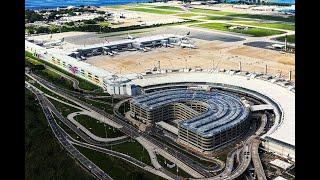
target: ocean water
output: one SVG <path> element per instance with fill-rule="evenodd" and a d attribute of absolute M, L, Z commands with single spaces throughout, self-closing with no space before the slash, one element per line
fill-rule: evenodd
<path fill-rule="evenodd" d="M 114 5 L 119 5 L 131 3 L 148 2 L 152 0 L 26 0 L 25 3 L 25 8 L 28 9 L 34 9 L 51 8 L 62 7 L 71 6 L 90 5 L 95 6 Z"/>

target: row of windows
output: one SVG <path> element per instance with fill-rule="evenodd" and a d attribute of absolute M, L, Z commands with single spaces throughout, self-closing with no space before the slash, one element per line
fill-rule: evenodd
<path fill-rule="evenodd" d="M 80 68 L 76 67 L 75 67 L 70 64 L 65 63 L 65 62 L 60 60 L 53 57 L 52 58 L 52 63 L 60 66 L 66 69 L 70 72 L 74 74 L 80 75 L 84 77 L 86 77 L 92 80 L 97 83 L 100 83 L 100 80 L 98 76 L 96 75 L 92 75 L 92 73 L 88 72 L 87 77 L 85 72 L 86 71 Z"/>

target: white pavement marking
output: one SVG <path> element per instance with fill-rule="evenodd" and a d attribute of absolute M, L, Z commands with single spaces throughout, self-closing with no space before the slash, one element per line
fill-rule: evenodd
<path fill-rule="evenodd" d="M 81 111 L 79 112 L 75 112 L 68 115 L 67 117 L 73 124 L 77 126 L 77 128 L 78 128 L 84 132 L 93 139 L 97 141 L 104 142 L 110 142 L 120 140 L 125 138 L 128 136 L 122 136 L 114 138 L 102 138 L 97 136 L 92 133 L 77 121 L 73 119 L 75 118 L 74 117 L 81 114 L 90 116 L 91 117 L 92 117 L 90 112 L 86 111 Z M 93 118 L 95 118 L 94 116 Z"/>

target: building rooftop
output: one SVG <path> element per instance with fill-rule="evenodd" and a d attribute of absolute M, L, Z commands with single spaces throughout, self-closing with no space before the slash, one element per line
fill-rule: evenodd
<path fill-rule="evenodd" d="M 259 79 L 249 78 L 245 76 L 233 75 L 222 73 L 196 72 L 189 72 L 187 73 L 169 73 L 165 75 L 157 76 L 153 75 L 149 77 L 145 75 L 143 79 L 136 79 L 132 82 L 143 87 L 151 85 L 168 83 L 191 82 L 205 82 L 217 84 L 226 84 L 239 87 L 245 89 L 249 89 L 253 91 L 266 96 L 273 100 L 281 108 L 282 114 L 278 116 L 274 125 L 263 137 L 270 137 L 279 141 L 295 146 L 295 94 L 286 88 L 270 82 Z"/>
<path fill-rule="evenodd" d="M 185 89 L 172 89 L 166 90 L 158 91 L 144 95 L 137 96 L 132 99 L 132 103 L 149 110 L 155 109 L 162 106 L 170 104 L 174 102 L 180 102 L 184 101 L 191 100 L 201 101 L 206 103 L 208 108 L 207 111 L 191 119 L 183 120 L 179 122 L 179 126 L 194 132 L 203 136 L 209 137 L 220 131 L 231 128 L 237 124 L 247 119 L 249 112 L 249 108 L 245 107 L 240 100 L 240 98 L 229 93 L 215 92 L 196 91 Z"/>

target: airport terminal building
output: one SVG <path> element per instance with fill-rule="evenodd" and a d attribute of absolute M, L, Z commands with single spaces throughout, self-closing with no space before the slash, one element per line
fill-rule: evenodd
<path fill-rule="evenodd" d="M 265 80 L 256 78 L 255 74 L 244 75 L 230 74 L 226 72 L 214 72 L 207 69 L 179 69 L 176 71 L 162 69 L 156 72 L 136 74 L 129 74 L 118 76 L 113 73 L 89 64 L 84 61 L 82 56 L 93 56 L 100 53 L 113 53 L 113 47 L 117 45 L 116 41 L 109 44 L 111 48 L 104 43 L 66 51 L 61 49 L 45 47 L 25 39 L 25 45 L 26 51 L 30 52 L 35 56 L 68 72 L 99 86 L 104 88 L 111 95 L 117 94 L 135 96 L 132 102 L 131 103 L 131 117 L 145 123 L 159 123 L 173 132 L 178 136 L 180 141 L 196 148 L 202 151 L 210 151 L 220 147 L 245 133 L 250 114 L 250 110 L 241 100 L 229 94 L 223 94 L 208 92 L 199 92 L 195 93 L 191 90 L 180 90 L 174 91 L 168 90 L 173 86 L 177 88 L 185 87 L 183 84 L 187 83 L 192 84 L 212 84 L 224 88 L 231 89 L 264 99 L 265 103 L 274 107 L 275 121 L 271 129 L 262 136 L 262 144 L 266 150 L 287 158 L 288 157 L 295 159 L 295 97 L 294 88 L 282 85 L 275 80 Z M 175 44 L 181 37 L 169 34 L 142 38 L 124 40 L 118 42 L 119 46 L 124 50 L 122 42 L 128 43 L 129 41 L 135 44 L 141 44 L 140 48 L 150 47 L 167 44 L 170 45 Z M 162 87 L 162 93 L 151 93 L 159 87 Z M 173 121 L 177 126 L 168 126 L 168 121 Z M 149 96 L 136 96 L 148 92 Z"/>
<path fill-rule="evenodd" d="M 68 72 L 99 86 L 104 88 L 110 94 L 119 94 L 134 95 L 137 91 L 136 86 L 129 83 L 131 79 L 136 79 L 139 74 L 134 74 L 122 76 L 118 76 L 106 70 L 97 67 L 85 62 L 86 57 L 101 55 L 113 55 L 121 51 L 140 50 L 147 51 L 146 48 L 162 46 L 171 46 L 181 40 L 181 36 L 170 34 L 161 34 L 163 35 L 158 35 L 133 39 L 128 39 L 104 43 L 89 45 L 85 47 L 81 47 L 67 50 L 63 50 L 51 48 L 48 48 L 40 44 L 27 40 L 25 40 L 25 47 L 26 51 L 31 52 L 35 56 Z"/>

